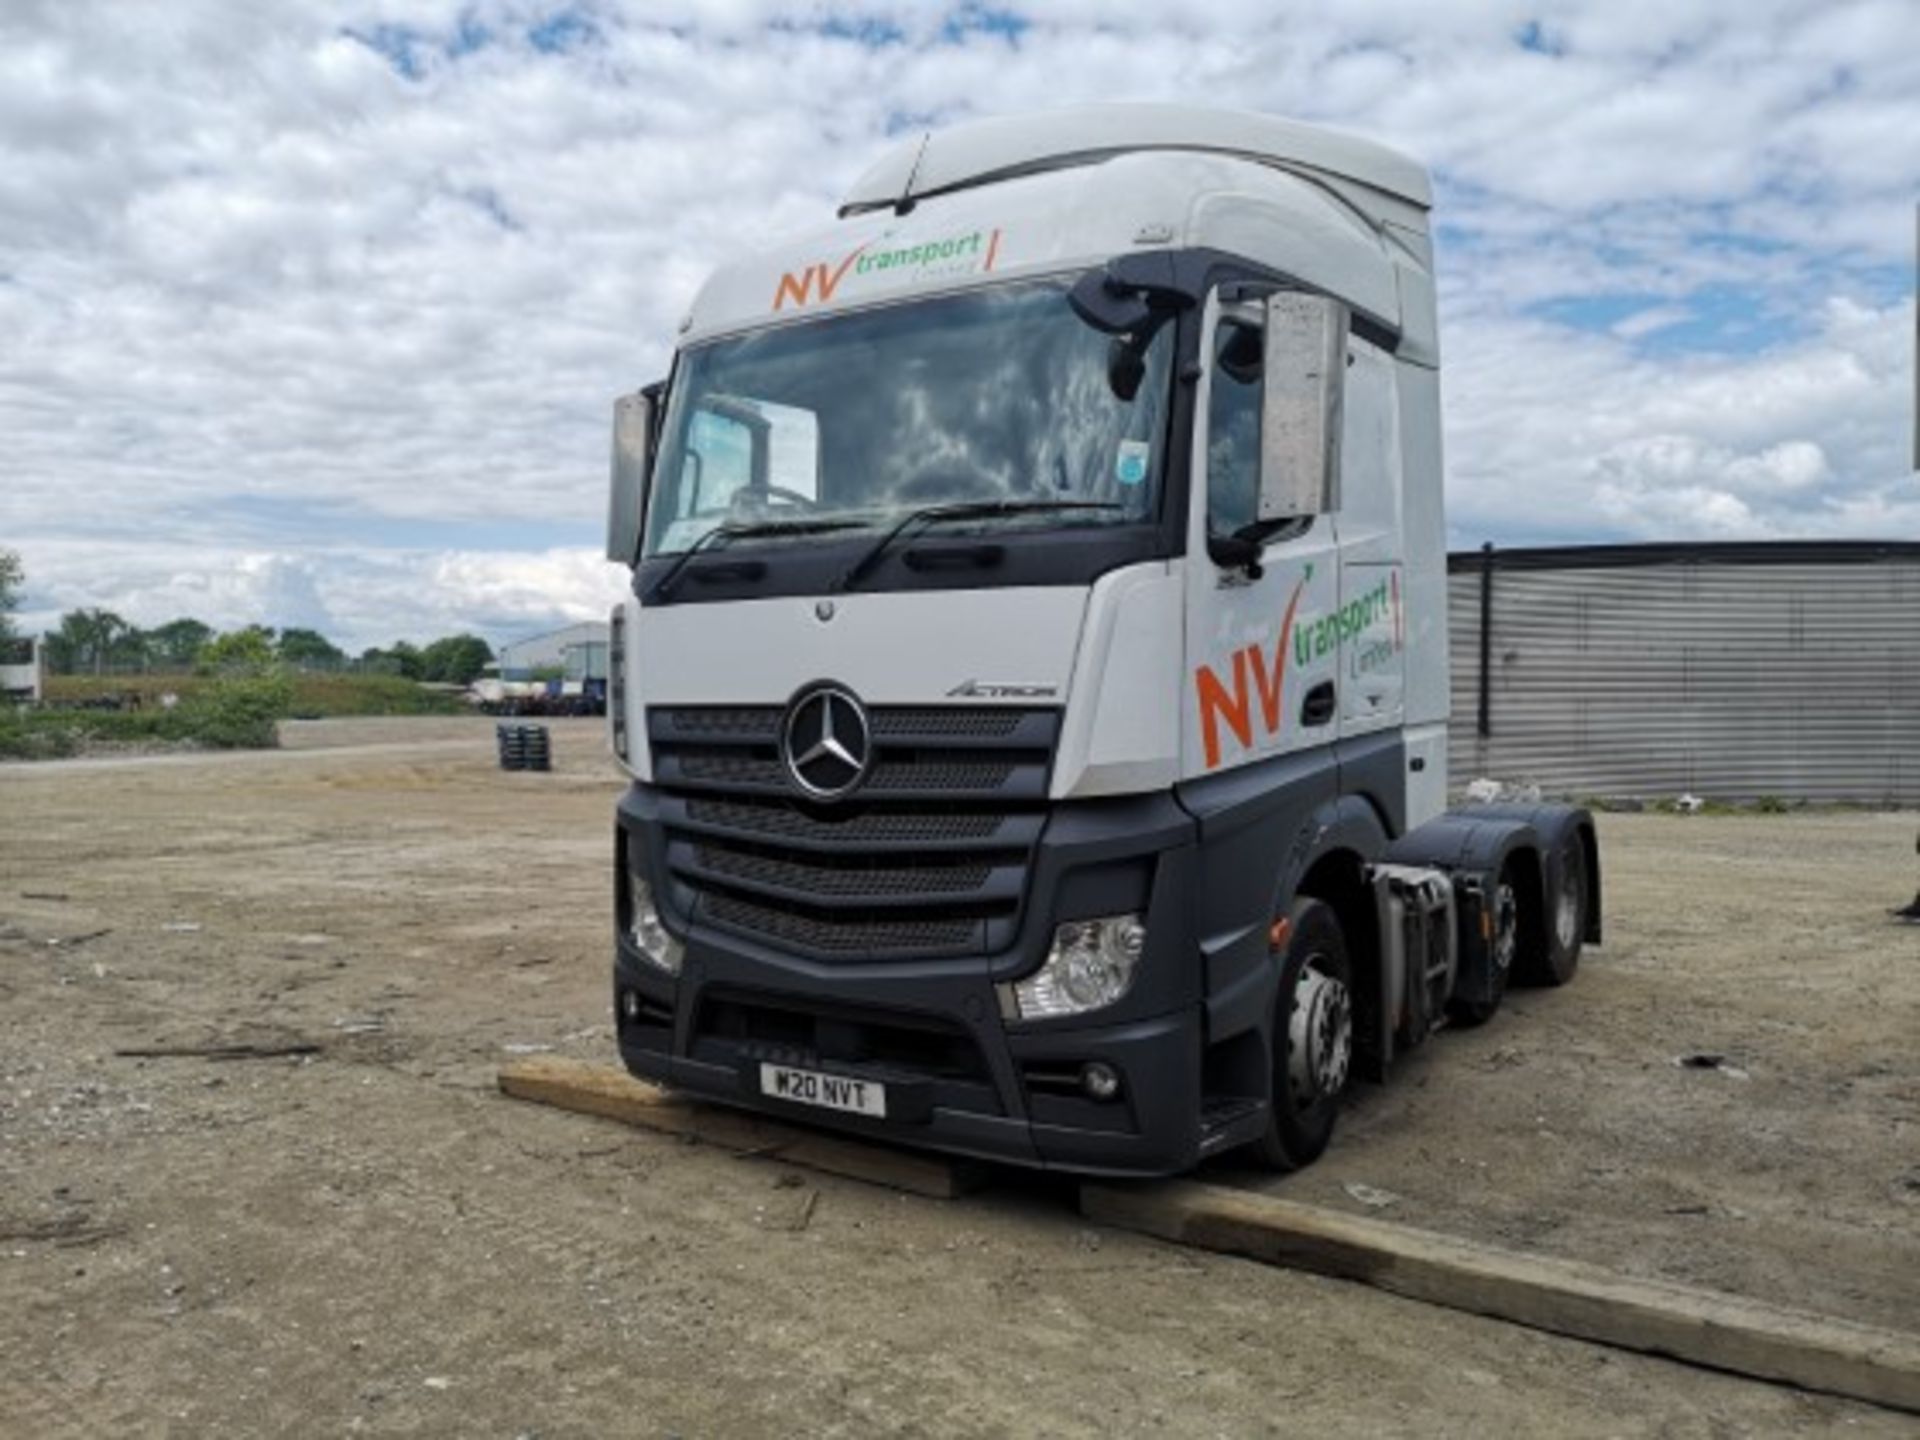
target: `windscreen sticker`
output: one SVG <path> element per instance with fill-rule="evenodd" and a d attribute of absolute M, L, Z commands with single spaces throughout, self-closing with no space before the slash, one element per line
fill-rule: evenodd
<path fill-rule="evenodd" d="M 1132 487 L 1143 483 L 1148 476 L 1151 453 L 1151 443 L 1144 441 L 1128 439 L 1119 443 L 1115 461 L 1115 478 L 1120 485 Z"/>
<path fill-rule="evenodd" d="M 796 273 L 791 270 L 780 275 L 771 308 L 776 311 L 828 303 L 835 299 L 844 284 L 850 283 L 855 291 L 878 275 L 912 284 L 931 279 L 992 272 L 999 256 L 1002 231 L 998 227 L 897 244 L 891 243 L 896 232 L 888 231 L 838 258 L 809 264 Z"/>

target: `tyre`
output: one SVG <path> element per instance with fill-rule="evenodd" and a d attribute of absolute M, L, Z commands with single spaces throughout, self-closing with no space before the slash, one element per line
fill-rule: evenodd
<path fill-rule="evenodd" d="M 1577 970 L 1587 928 L 1589 908 L 1588 879 L 1584 845 L 1577 830 L 1569 829 L 1561 836 L 1546 861 L 1542 878 L 1544 894 L 1537 916 L 1527 917 L 1533 924 L 1523 926 L 1521 979 L 1532 985 L 1555 987 L 1567 983 Z"/>
<path fill-rule="evenodd" d="M 1340 1103 L 1352 1066 L 1354 1031 L 1350 964 L 1341 926 L 1330 905 L 1304 897 L 1292 904 L 1288 942 L 1281 964 L 1273 1026 L 1272 1087 L 1266 1133 L 1249 1148 L 1260 1165 L 1278 1171 L 1292 1171 L 1310 1164 L 1324 1151 L 1332 1135 Z"/>
<path fill-rule="evenodd" d="M 1485 1023 L 1497 1012 L 1514 970 L 1521 944 L 1521 888 L 1514 861 L 1508 860 L 1487 899 L 1492 915 L 1491 969 L 1491 996 L 1474 1000 L 1450 999 L 1447 1004 L 1448 1019 L 1456 1026 L 1469 1028 Z"/>

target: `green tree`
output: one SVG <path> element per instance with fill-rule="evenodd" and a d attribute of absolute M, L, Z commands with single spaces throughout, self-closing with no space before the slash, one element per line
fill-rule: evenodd
<path fill-rule="evenodd" d="M 423 679 L 469 686 L 494 658 L 491 648 L 485 640 L 472 634 L 461 634 L 438 639 L 426 646 L 422 653 Z"/>
<path fill-rule="evenodd" d="M 108 660 L 117 671 L 138 670 L 143 672 L 151 668 L 153 661 L 153 642 L 151 633 L 129 624 L 125 628 L 113 636 L 108 643 Z"/>
<path fill-rule="evenodd" d="M 170 668 L 188 669 L 195 663 L 202 648 L 215 637 L 215 629 L 196 619 L 182 617 L 147 632 L 150 653 L 153 663 Z"/>
<path fill-rule="evenodd" d="M 319 668 L 332 669 L 341 666 L 347 659 L 346 654 L 316 631 L 309 629 L 289 628 L 281 632 L 277 647 L 278 656 L 282 663 L 305 669 Z"/>
<path fill-rule="evenodd" d="M 260 674 L 269 670 L 275 662 L 275 642 L 273 629 L 256 624 L 219 635 L 202 647 L 197 658 L 199 668 L 214 673 Z"/>
<path fill-rule="evenodd" d="M 400 639 L 386 652 L 387 656 L 395 665 L 399 674 L 408 679 L 417 680 L 424 678 L 424 659 L 421 650 L 409 642 Z"/>
<path fill-rule="evenodd" d="M 18 553 L 0 549 L 0 641 L 14 636 L 12 615 L 19 603 L 19 592 L 24 583 L 24 568 Z"/>
<path fill-rule="evenodd" d="M 47 639 L 47 651 L 50 664 L 58 671 L 70 674 L 90 669 L 95 675 L 103 674 L 116 645 L 124 645 L 125 638 L 133 628 L 124 619 L 113 612 L 98 607 L 69 612 L 62 617 L 59 627 Z"/>

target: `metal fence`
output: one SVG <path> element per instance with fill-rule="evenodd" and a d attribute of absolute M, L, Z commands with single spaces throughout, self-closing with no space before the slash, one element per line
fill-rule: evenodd
<path fill-rule="evenodd" d="M 1654 797 L 1689 793 L 1706 798 L 1920 804 L 1920 543 L 1785 542 L 1772 544 L 1690 544 L 1464 552 L 1450 556 L 1451 774 L 1456 787 L 1477 777 L 1536 784 L 1549 794 Z"/>

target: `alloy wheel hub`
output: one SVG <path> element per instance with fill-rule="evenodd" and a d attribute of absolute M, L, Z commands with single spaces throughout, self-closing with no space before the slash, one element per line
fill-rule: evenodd
<path fill-rule="evenodd" d="M 1352 1021 L 1350 995 L 1346 985 L 1317 967 L 1316 957 L 1309 959 L 1297 982 L 1289 1025 L 1288 1066 L 1294 1094 L 1304 1102 L 1337 1094 L 1345 1087 L 1352 1056 Z"/>

